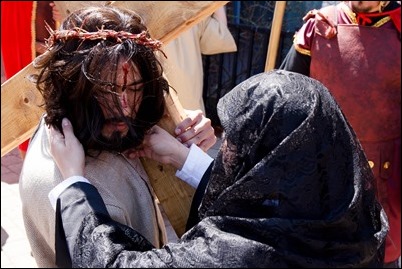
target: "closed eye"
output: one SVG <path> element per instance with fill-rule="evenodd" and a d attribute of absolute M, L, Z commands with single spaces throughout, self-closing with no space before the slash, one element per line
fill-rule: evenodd
<path fill-rule="evenodd" d="M 140 92 L 144 90 L 144 86 L 138 85 L 136 86 L 129 86 L 125 89 L 132 92 Z"/>

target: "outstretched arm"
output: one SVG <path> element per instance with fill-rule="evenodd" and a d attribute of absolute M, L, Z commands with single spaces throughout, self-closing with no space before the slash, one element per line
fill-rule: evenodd
<path fill-rule="evenodd" d="M 95 187 L 87 182 L 74 182 L 67 187 L 53 195 L 57 195 L 56 218 L 56 257 L 71 257 L 71 259 L 57 259 L 57 265 L 65 267 L 92 267 L 96 268 L 109 267 L 164 267 L 177 260 L 173 256 L 183 260 L 178 265 L 185 263 L 184 254 L 187 248 L 177 246 L 172 254 L 172 248 L 158 250 L 138 232 L 127 226 L 112 220 L 99 193 Z M 64 135 L 52 127 L 49 130 L 50 152 L 61 171 L 64 178 L 71 177 L 82 177 L 84 170 L 84 153 L 82 146 L 74 135 L 72 125 L 67 119 L 63 119 L 62 126 Z M 178 145 L 187 150 L 189 150 L 170 135 L 170 143 Z M 163 136 L 164 130 L 156 126 L 155 132 Z M 195 257 L 194 253 L 188 253 L 190 258 Z M 186 243 L 191 246 L 197 241 Z M 57 189 L 59 185 L 50 193 Z"/>

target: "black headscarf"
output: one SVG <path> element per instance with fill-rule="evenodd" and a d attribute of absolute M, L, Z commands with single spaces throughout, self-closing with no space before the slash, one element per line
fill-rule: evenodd
<path fill-rule="evenodd" d="M 132 233 L 110 221 L 93 230 L 91 218 L 83 226 L 83 233 L 92 231 L 92 236 L 81 236 L 75 249 L 75 265 L 100 267 L 106 265 L 116 267 L 348 267 L 381 267 L 383 262 L 383 245 L 388 229 L 387 219 L 381 207 L 375 199 L 374 178 L 357 138 L 340 109 L 326 88 L 318 81 L 299 74 L 285 71 L 273 71 L 253 76 L 236 87 L 219 101 L 218 113 L 225 132 L 223 144 L 212 169 L 212 174 L 199 209 L 200 222 L 185 234 L 177 244 L 171 243 L 160 249 L 150 249 L 138 233 L 131 237 L 131 242 L 126 244 L 121 238 L 122 231 L 126 236 Z M 106 253 L 109 257 L 99 256 L 105 249 L 112 250 Z M 92 250 L 81 253 L 84 248 Z"/>
<path fill-rule="evenodd" d="M 347 120 L 329 92 L 320 82 L 296 73 L 281 71 L 275 71 L 257 75 L 243 82 L 221 99 L 218 104 L 218 114 L 225 132 L 225 144 L 219 152 L 212 171 L 212 175 L 199 211 L 201 219 L 210 216 L 228 216 L 248 218 L 250 223 L 240 234 L 247 234 L 271 245 L 275 251 L 282 250 L 295 265 L 308 266 L 310 261 L 314 264 L 341 266 L 348 260 L 351 265 L 362 265 L 375 256 L 388 228 L 387 223 L 380 215 L 381 209 L 375 198 L 374 178 L 361 146 Z"/>

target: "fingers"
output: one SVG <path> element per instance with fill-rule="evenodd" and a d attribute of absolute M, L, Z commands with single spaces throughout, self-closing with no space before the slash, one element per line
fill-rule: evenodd
<path fill-rule="evenodd" d="M 193 144 L 195 144 L 205 151 L 206 151 L 215 144 L 216 140 L 217 141 L 212 124 L 210 119 L 204 117 L 202 111 L 193 111 L 193 113 L 188 115 L 190 116 L 185 119 L 182 123 L 177 126 L 181 128 L 187 128 L 179 134 L 176 139 L 188 147 L 189 147 Z"/>
<path fill-rule="evenodd" d="M 66 118 L 63 118 L 62 121 L 62 125 L 65 141 L 66 139 L 66 145 L 68 142 L 75 141 L 76 139 L 76 138 L 73 131 L 73 128 L 70 121 Z"/>
<path fill-rule="evenodd" d="M 141 157 L 147 157 L 146 150 L 150 147 L 152 147 L 152 136 L 155 136 L 164 131 L 161 127 L 160 127 L 156 125 L 152 127 L 151 127 L 144 137 L 143 141 L 141 145 L 135 148 L 131 148 L 126 150 L 124 153 L 127 158 L 131 159 L 135 159 Z"/>
<path fill-rule="evenodd" d="M 49 129 L 49 139 L 50 143 L 51 151 L 54 152 L 56 148 L 63 148 L 69 145 L 71 145 L 75 143 L 79 143 L 77 138 L 75 137 L 71 123 L 67 118 L 63 118 L 62 123 L 62 127 L 64 135 L 58 130 L 52 126 Z"/>
<path fill-rule="evenodd" d="M 198 146 L 205 152 L 207 152 L 214 144 L 215 146 L 215 144 L 217 140 L 216 136 L 214 134 L 214 136 L 204 140 L 199 143 Z"/>
<path fill-rule="evenodd" d="M 180 123 L 176 126 L 175 130 L 175 134 L 178 135 L 182 134 L 184 132 L 188 129 L 190 128 L 193 123 L 192 119 L 188 118 L 185 119 Z"/>
<path fill-rule="evenodd" d="M 140 157 L 144 157 L 145 155 L 144 151 L 139 149 L 130 149 L 125 152 L 124 153 L 127 158 L 131 159 L 135 159 Z"/>
<path fill-rule="evenodd" d="M 49 140 L 51 152 L 55 147 L 63 146 L 64 148 L 65 144 L 65 139 L 63 134 L 58 130 L 52 126 L 50 126 L 49 131 Z"/>
<path fill-rule="evenodd" d="M 185 110 L 186 114 L 187 114 L 187 118 L 186 118 L 180 123 L 176 126 L 175 133 L 176 135 L 180 135 L 181 134 L 193 126 L 202 121 L 203 117 L 204 119 L 203 112 L 200 110 Z"/>
<path fill-rule="evenodd" d="M 82 145 L 79 141 L 75 136 L 73 131 L 73 127 L 71 123 L 68 119 L 64 118 L 62 120 L 62 128 L 64 135 L 54 127 L 50 127 L 49 130 L 50 153 L 54 160 L 62 175 L 64 179 L 68 178 L 72 176 L 81 176 L 84 174 L 85 162 L 85 153 Z"/>
<path fill-rule="evenodd" d="M 159 133 L 164 131 L 164 129 L 157 125 L 155 125 L 151 127 L 146 136 L 150 136 L 150 135 Z"/>
<path fill-rule="evenodd" d="M 211 147 L 214 145 L 217 140 L 212 127 L 210 128 L 212 129 L 206 128 L 196 130 L 194 129 L 190 129 L 181 135 L 178 139 L 182 141 L 182 143 L 189 147 L 193 144 L 195 144 L 205 151 L 206 151 Z"/>

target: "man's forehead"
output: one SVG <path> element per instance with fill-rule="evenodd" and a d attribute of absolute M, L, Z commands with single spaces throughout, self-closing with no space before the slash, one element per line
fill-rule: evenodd
<path fill-rule="evenodd" d="M 119 61 L 117 64 L 117 71 L 115 75 L 110 74 L 109 78 L 114 77 L 115 79 L 113 85 L 119 87 L 127 86 L 132 85 L 138 85 L 143 83 L 143 80 L 140 72 L 139 69 L 136 64 L 135 64 L 131 61 Z M 108 72 L 107 69 L 106 72 Z"/>

